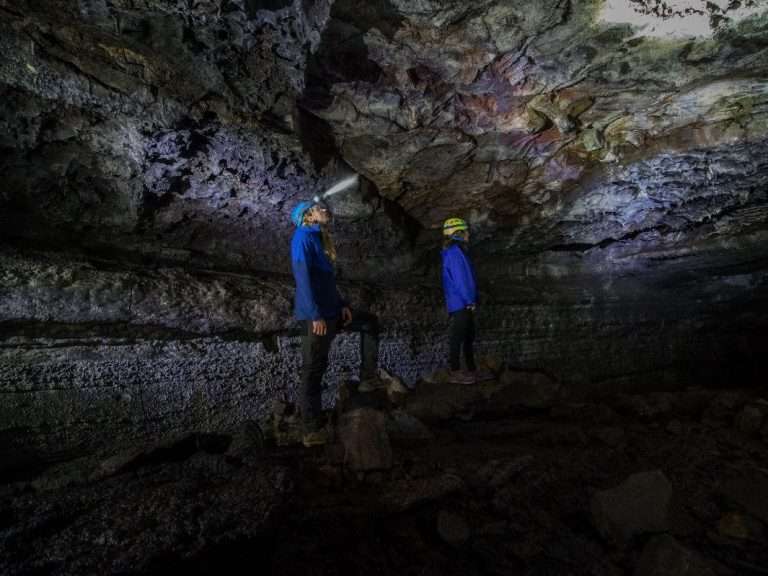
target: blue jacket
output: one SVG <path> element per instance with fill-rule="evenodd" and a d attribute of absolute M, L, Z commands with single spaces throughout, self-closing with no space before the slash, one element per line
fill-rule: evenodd
<path fill-rule="evenodd" d="M 450 314 L 477 302 L 477 294 L 475 274 L 474 269 L 468 257 L 457 242 L 442 251 L 442 277 L 447 309 Z"/>
<path fill-rule="evenodd" d="M 295 305 L 294 313 L 297 320 L 304 320 L 334 319 L 340 316 L 342 308 L 345 304 L 338 293 L 333 265 L 324 252 L 320 227 L 316 225 L 298 227 L 294 233 L 291 244 L 291 255 L 293 274 L 296 282 Z"/>

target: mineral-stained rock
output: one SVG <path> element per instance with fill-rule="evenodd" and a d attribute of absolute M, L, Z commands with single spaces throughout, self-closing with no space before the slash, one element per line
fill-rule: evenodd
<path fill-rule="evenodd" d="M 672 494 L 672 487 L 663 472 L 656 470 L 632 475 L 620 485 L 611 489 L 598 492 L 593 496 L 591 506 L 593 522 L 605 539 L 618 543 L 626 543 L 634 536 L 645 533 L 661 532 L 668 528 L 668 520 L 669 506 Z"/>

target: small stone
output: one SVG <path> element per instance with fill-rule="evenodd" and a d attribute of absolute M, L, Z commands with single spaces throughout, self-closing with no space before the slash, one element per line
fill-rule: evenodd
<path fill-rule="evenodd" d="M 499 466 L 492 474 L 487 484 L 494 488 L 500 487 L 507 483 L 515 476 L 531 465 L 534 459 L 532 455 L 523 455 Z"/>
<path fill-rule="evenodd" d="M 507 522 L 503 521 L 497 521 L 486 524 L 480 528 L 479 533 L 485 536 L 504 536 L 508 530 L 507 526 Z"/>
<path fill-rule="evenodd" d="M 736 427 L 742 432 L 746 434 L 753 434 L 759 432 L 763 424 L 764 418 L 763 412 L 760 408 L 753 406 L 747 406 L 736 416 Z"/>
<path fill-rule="evenodd" d="M 377 485 L 381 485 L 385 482 L 385 478 L 383 473 L 379 471 L 375 471 L 367 474 L 366 477 L 366 481 L 371 484 Z"/>
<path fill-rule="evenodd" d="M 470 530 L 468 525 L 464 518 L 457 514 L 442 510 L 439 512 L 437 520 L 437 530 L 443 540 L 450 544 L 459 544 L 468 540 L 470 536 Z"/>
<path fill-rule="evenodd" d="M 396 406 L 400 406 L 404 404 L 410 391 L 403 383 L 401 379 L 391 374 L 382 368 L 378 369 L 378 375 L 381 381 L 385 383 L 387 387 L 387 395 L 390 402 Z"/>
<path fill-rule="evenodd" d="M 669 422 L 666 429 L 669 433 L 675 435 L 679 435 L 682 433 L 683 429 L 682 423 L 679 420 L 675 419 Z"/>
<path fill-rule="evenodd" d="M 598 430 L 595 434 L 597 438 L 610 447 L 615 447 L 621 444 L 625 438 L 625 433 L 623 429 L 619 427 L 605 427 Z"/>
<path fill-rule="evenodd" d="M 342 476 L 339 467 L 328 464 L 318 467 L 318 480 L 323 486 L 330 487 L 339 487 L 342 483 Z"/>
<path fill-rule="evenodd" d="M 737 410 L 739 406 L 743 406 L 745 402 L 745 398 L 743 394 L 735 391 L 730 391 L 717 394 L 712 400 L 706 412 L 705 416 L 710 419 L 721 420 L 732 417 Z"/>

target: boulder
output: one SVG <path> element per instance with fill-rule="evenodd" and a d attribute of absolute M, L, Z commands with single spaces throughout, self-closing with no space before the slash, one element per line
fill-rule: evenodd
<path fill-rule="evenodd" d="M 669 507 L 672 494 L 672 486 L 661 470 L 656 470 L 635 474 L 626 479 L 624 483 L 614 488 L 598 492 L 593 497 L 591 507 L 594 524 L 606 540 L 620 544 L 626 543 L 633 537 L 640 534 L 665 531 L 668 527 L 668 519 Z"/>
<path fill-rule="evenodd" d="M 403 383 L 401 379 L 382 368 L 378 369 L 378 376 L 380 380 L 386 384 L 387 396 L 391 403 L 398 406 L 403 404 L 406 400 L 409 390 Z"/>
<path fill-rule="evenodd" d="M 761 522 L 751 516 L 743 514 L 731 512 L 723 516 L 718 523 L 718 533 L 722 536 L 738 540 L 745 540 L 759 542 L 765 542 L 766 536 L 764 528 Z"/>
<path fill-rule="evenodd" d="M 681 422 L 676 419 L 672 419 L 668 424 L 666 428 L 667 432 L 674 435 L 680 435 L 683 431 L 683 426 Z"/>
<path fill-rule="evenodd" d="M 465 484 L 461 477 L 451 473 L 444 473 L 438 476 L 431 476 L 419 478 L 406 478 L 390 483 L 379 498 L 385 509 L 395 512 L 400 513 L 427 502 L 433 502 L 438 501 L 453 493 L 459 492 L 465 488 Z"/>
<path fill-rule="evenodd" d="M 611 447 L 616 447 L 622 444 L 626 437 L 625 433 L 623 428 L 615 426 L 611 426 L 607 427 L 602 427 L 595 432 L 596 437 L 605 444 Z"/>
<path fill-rule="evenodd" d="M 681 545 L 671 535 L 661 535 L 651 539 L 644 548 L 635 570 L 635 576 L 715 576 L 715 571 L 701 556 Z"/>
<path fill-rule="evenodd" d="M 427 426 L 423 424 L 420 420 L 401 409 L 396 409 L 389 414 L 386 421 L 386 428 L 389 438 L 393 441 L 424 441 L 432 439 L 434 436 Z"/>
<path fill-rule="evenodd" d="M 408 397 L 405 409 L 410 414 L 427 423 L 450 419 L 460 413 L 464 413 L 482 401 L 481 386 L 474 386 L 422 381 L 413 393 Z"/>
<path fill-rule="evenodd" d="M 529 408 L 544 408 L 552 406 L 559 397 L 561 390 L 560 384 L 542 372 L 533 372 L 507 371 L 503 373 L 500 379 L 505 391 L 500 395 L 506 404 L 517 405 Z"/>
<path fill-rule="evenodd" d="M 231 456 L 240 457 L 262 449 L 264 445 L 264 434 L 258 422 L 254 420 L 245 420 L 232 435 L 232 440 L 227 450 L 227 454 Z"/>
<path fill-rule="evenodd" d="M 383 412 L 369 408 L 357 408 L 342 415 L 339 423 L 338 432 L 339 440 L 344 450 L 344 464 L 348 469 L 357 472 L 386 469 L 392 467 L 392 451 L 386 428 L 386 417 Z"/>

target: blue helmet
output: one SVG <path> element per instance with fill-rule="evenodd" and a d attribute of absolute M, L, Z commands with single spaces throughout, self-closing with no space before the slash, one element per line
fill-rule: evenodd
<path fill-rule="evenodd" d="M 297 204 L 293 209 L 290 216 L 292 222 L 298 227 L 302 225 L 304 216 L 307 210 L 313 207 L 314 203 L 307 201 L 302 201 Z"/>

